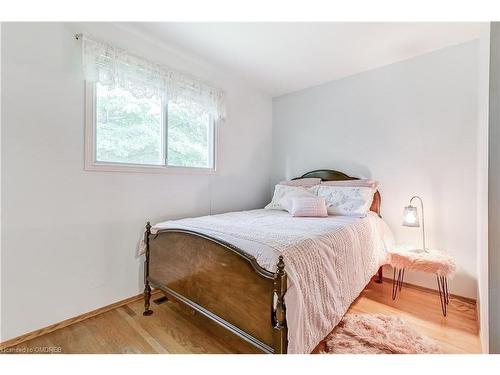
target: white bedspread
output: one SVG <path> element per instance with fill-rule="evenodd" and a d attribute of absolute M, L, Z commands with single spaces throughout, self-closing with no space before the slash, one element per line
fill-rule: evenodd
<path fill-rule="evenodd" d="M 340 216 L 331 216 L 324 218 L 305 218 L 293 217 L 285 211 L 269 210 L 252 210 L 164 222 L 153 225 L 152 232 L 168 228 L 188 229 L 218 238 L 236 246 L 255 257 L 260 266 L 272 272 L 276 270 L 279 254 L 283 255 L 289 282 L 285 297 L 288 329 L 288 353 L 310 353 L 314 348 L 339 322 L 351 304 L 360 293 L 381 265 L 386 262 L 386 252 L 393 243 L 393 237 L 385 222 L 372 212 L 364 219 Z"/>

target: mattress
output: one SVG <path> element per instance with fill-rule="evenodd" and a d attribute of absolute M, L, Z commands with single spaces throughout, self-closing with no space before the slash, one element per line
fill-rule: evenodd
<path fill-rule="evenodd" d="M 251 210 L 223 214 L 167 221 L 155 224 L 151 231 L 155 233 L 163 229 L 184 229 L 198 232 L 222 240 L 235 246 L 253 256 L 261 267 L 275 273 L 279 255 L 283 256 L 289 282 L 285 297 L 288 331 L 288 353 L 310 353 L 314 348 L 339 322 L 352 303 L 361 292 L 381 265 L 385 264 L 387 259 L 387 250 L 393 246 L 393 237 L 386 223 L 372 211 L 364 218 L 333 216 L 313 218 L 301 217 L 293 217 L 285 211 L 275 210 Z"/>

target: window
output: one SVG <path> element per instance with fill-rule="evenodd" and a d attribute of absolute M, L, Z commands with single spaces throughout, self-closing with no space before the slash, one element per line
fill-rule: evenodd
<path fill-rule="evenodd" d="M 85 168 L 89 170 L 160 171 L 183 171 L 214 172 L 216 167 L 216 124 L 224 124 L 226 117 L 225 94 L 223 90 L 194 77 L 116 46 L 92 38 L 84 34 L 78 34 L 78 39 L 82 39 L 82 66 L 86 84 L 86 117 Z"/>
<path fill-rule="evenodd" d="M 87 82 L 87 106 L 86 169 L 97 170 L 143 170 L 161 171 L 172 170 L 215 171 L 215 122 L 212 116 L 194 101 L 182 100 L 168 101 L 157 96 L 136 98 L 130 91 L 120 87 L 113 88 L 97 83 Z"/>

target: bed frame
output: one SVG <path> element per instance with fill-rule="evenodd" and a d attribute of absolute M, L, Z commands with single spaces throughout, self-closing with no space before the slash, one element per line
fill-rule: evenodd
<path fill-rule="evenodd" d="M 269 272 L 258 265 L 255 258 L 227 242 L 193 231 L 178 229 L 165 229 L 151 235 L 151 226 L 148 221 L 144 237 L 146 245 L 144 271 L 144 301 L 145 309 L 143 315 L 147 316 L 153 313 L 150 307 L 151 287 L 161 289 L 167 299 L 171 299 L 182 303 L 212 320 L 266 353 L 283 354 L 287 353 L 287 331 L 285 295 L 287 288 L 287 276 L 282 256 L 280 256 L 275 273 Z M 314 177 L 327 181 L 358 179 L 334 170 L 315 170 L 295 179 Z M 370 210 L 380 215 L 381 196 L 377 190 Z M 382 282 L 382 269 L 378 273 L 378 282 Z"/>

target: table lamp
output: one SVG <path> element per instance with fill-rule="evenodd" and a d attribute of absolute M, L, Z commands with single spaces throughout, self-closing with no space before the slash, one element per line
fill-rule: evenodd
<path fill-rule="evenodd" d="M 412 227 L 420 227 L 419 217 L 418 214 L 417 207 L 412 205 L 412 201 L 415 199 L 419 200 L 421 206 L 422 226 L 422 250 L 427 252 L 425 245 L 425 235 L 424 212 L 424 207 L 422 199 L 418 196 L 413 196 L 410 200 L 410 204 L 404 208 L 403 219 L 403 226 Z"/>

